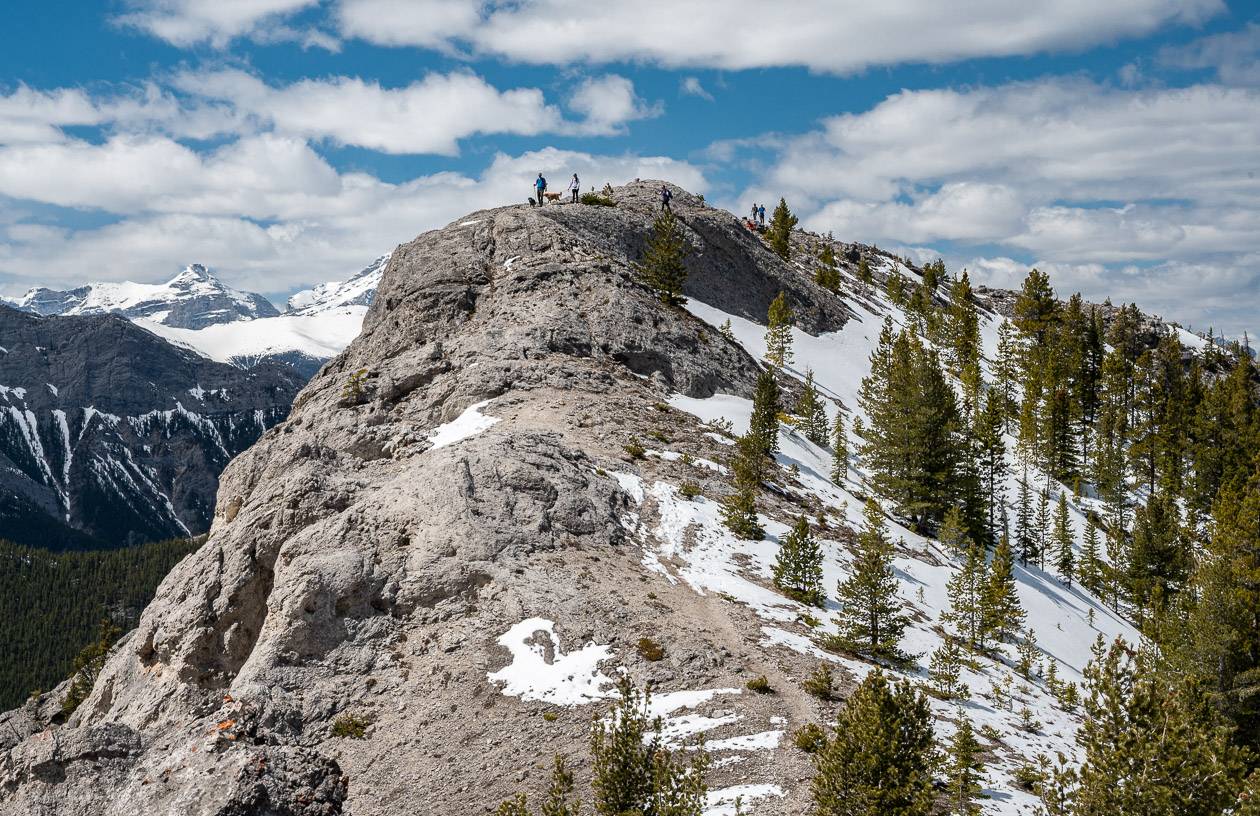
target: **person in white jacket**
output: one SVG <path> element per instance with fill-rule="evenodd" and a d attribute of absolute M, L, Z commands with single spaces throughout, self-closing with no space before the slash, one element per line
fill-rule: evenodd
<path fill-rule="evenodd" d="M 579 203 L 579 198 L 580 184 L 578 175 L 574 173 L 568 189 L 571 191 L 571 203 Z"/>

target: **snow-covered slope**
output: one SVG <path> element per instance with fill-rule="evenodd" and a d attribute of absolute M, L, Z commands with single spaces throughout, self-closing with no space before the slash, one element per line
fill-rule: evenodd
<path fill-rule="evenodd" d="M 297 316 L 307 316 L 350 306 L 370 306 L 391 253 L 386 253 L 362 270 L 344 281 L 327 282 L 310 289 L 299 291 L 287 300 L 287 314 Z"/>
<path fill-rule="evenodd" d="M 1013 643 L 1000 647 L 995 658 L 979 658 L 961 673 L 970 697 L 956 702 L 933 701 L 939 738 L 948 738 L 960 716 L 969 717 L 995 755 L 988 768 L 984 813 L 1022 814 L 1035 812 L 1036 798 L 1015 785 L 1014 770 L 1040 754 L 1074 756 L 1079 711 L 1066 711 L 1049 689 L 1044 675 L 1052 664 L 1059 681 L 1080 683 L 1096 637 L 1122 637 L 1137 643 L 1138 633 L 1099 599 L 1031 564 L 1016 567 L 1019 597 L 1037 646 L 1039 674 L 1027 680 L 1014 670 L 1018 659 Z M 718 502 L 706 497 L 685 498 L 676 485 L 621 473 L 623 483 L 639 502 L 642 517 L 656 520 L 637 529 L 649 567 L 704 594 L 718 594 L 748 606 L 760 618 L 763 645 L 830 661 L 860 679 L 871 665 L 824 651 L 817 646 L 818 635 L 837 631 L 835 597 L 828 600 L 825 614 L 784 597 L 770 586 L 779 541 L 791 519 L 761 517 L 768 535 L 760 542 L 741 541 L 721 526 Z M 811 368 L 821 392 L 842 405 L 848 421 L 861 414 L 856 395 L 886 314 L 901 328 L 907 323 L 906 314 L 882 297 L 848 300 L 856 316 L 839 331 L 815 336 L 793 329 L 794 361 L 787 372 L 801 378 Z M 889 520 L 890 535 L 899 545 L 895 565 L 902 598 L 913 621 L 901 645 L 917 659 L 919 667 L 906 675 L 925 682 L 928 660 L 949 628 L 942 616 L 950 608 L 946 585 L 961 563 L 941 545 Z M 790 491 L 833 512 L 854 530 L 861 527 L 864 498 L 870 494 L 866 475 L 854 458 L 847 483 L 837 486 L 830 481 L 831 454 L 785 426 L 777 458 Z M 708 422 L 730 423 L 734 434 L 747 430 L 752 402 L 741 397 L 719 394 L 705 400 L 675 395 L 669 404 Z M 764 326 L 692 299 L 686 308 L 715 327 L 729 321 L 736 340 L 756 358 L 765 359 Z M 1048 485 L 1052 503 L 1065 494 L 1079 548 L 1089 500 L 1073 498 L 1069 490 L 1031 467 L 1028 476 L 1037 485 Z M 851 555 L 842 542 L 825 540 L 825 589 L 834 596 L 835 585 L 849 574 Z M 1008 452 L 1011 475 L 1005 492 L 1009 503 L 1017 494 L 1017 478 L 1023 471 Z M 990 347 L 1003 316 L 987 314 L 983 332 Z M 648 452 L 649 456 L 677 458 L 670 450 Z M 842 408 L 829 404 L 829 418 Z M 1008 451 L 1014 450 L 1014 439 L 1006 439 Z"/>
<path fill-rule="evenodd" d="M 274 316 L 280 314 L 267 299 L 257 294 L 237 290 L 222 283 L 201 264 L 192 264 L 164 283 L 107 282 L 93 283 L 70 290 L 58 291 L 45 288 L 34 288 L 13 302 L 17 308 L 46 316 L 55 315 L 71 316 L 116 313 L 132 319 L 143 318 L 155 323 L 176 328 L 197 329 L 207 326 Z"/>

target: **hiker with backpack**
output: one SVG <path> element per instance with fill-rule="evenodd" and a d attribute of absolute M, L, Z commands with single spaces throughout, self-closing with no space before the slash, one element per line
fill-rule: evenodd
<path fill-rule="evenodd" d="M 540 172 L 537 179 L 534 184 L 538 205 L 542 206 L 545 202 L 544 194 L 547 188 L 547 183 L 542 173 Z"/>
<path fill-rule="evenodd" d="M 661 212 L 668 211 L 673 212 L 670 203 L 673 195 L 666 185 L 663 184 L 660 191 L 661 203 Z"/>
<path fill-rule="evenodd" d="M 760 225 L 763 229 L 765 226 L 765 208 L 762 204 L 758 209 L 758 213 Z"/>
<path fill-rule="evenodd" d="M 574 173 L 568 189 L 571 191 L 571 203 L 575 204 L 579 203 L 579 198 L 580 184 L 578 175 Z"/>

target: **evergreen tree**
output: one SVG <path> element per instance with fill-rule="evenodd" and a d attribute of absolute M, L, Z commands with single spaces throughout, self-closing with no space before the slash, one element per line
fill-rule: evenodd
<path fill-rule="evenodd" d="M 1011 639 L 1022 627 L 1024 615 L 1018 596 L 1014 574 L 1014 557 L 1008 540 L 1004 535 L 1000 540 L 990 565 L 984 601 L 984 631 L 999 641 Z"/>
<path fill-rule="evenodd" d="M 899 644 L 908 621 L 897 595 L 897 582 L 893 568 L 893 551 L 879 506 L 873 499 L 866 502 L 864 525 L 858 537 L 850 576 L 838 584 L 837 593 L 840 609 L 837 621 L 840 631 L 838 644 L 841 648 L 876 658 L 902 659 Z"/>
<path fill-rule="evenodd" d="M 858 278 L 862 285 L 869 290 L 874 284 L 874 278 L 866 258 L 864 257 L 859 259 L 857 272 Z"/>
<path fill-rule="evenodd" d="M 1189 576 L 1192 558 L 1188 543 L 1182 534 L 1176 506 L 1173 498 L 1158 494 L 1151 496 L 1146 505 L 1137 508 L 1134 519 L 1131 543 L 1126 561 L 1126 581 L 1131 601 L 1138 613 L 1139 622 L 1144 621 L 1148 614 L 1161 612 L 1164 605 L 1183 589 Z"/>
<path fill-rule="evenodd" d="M 1035 531 L 1033 525 L 1030 486 L 1026 467 L 1019 481 L 1019 490 L 1016 508 L 1016 545 L 1021 564 L 1027 565 L 1030 560 L 1035 561 L 1037 556 Z"/>
<path fill-rule="evenodd" d="M 779 415 L 781 411 L 780 391 L 774 371 L 766 370 L 759 375 L 754 393 L 753 405 L 748 434 L 762 457 L 768 457 L 778 450 Z"/>
<path fill-rule="evenodd" d="M 806 372 L 806 379 L 794 410 L 798 419 L 798 426 L 806 438 L 820 448 L 828 448 L 829 430 L 823 399 L 816 386 L 812 369 Z"/>
<path fill-rule="evenodd" d="M 624 816 L 628 814 L 647 816 L 701 816 L 704 809 L 707 789 L 703 778 L 708 757 L 702 752 L 686 764 L 662 743 L 662 721 L 650 718 L 650 692 L 638 690 L 625 675 L 618 682 L 619 698 L 610 717 L 595 720 L 591 738 L 594 809 L 597 816 Z"/>
<path fill-rule="evenodd" d="M 955 505 L 946 513 L 938 535 L 938 540 L 952 554 L 965 554 L 973 545 L 964 521 L 961 507 Z"/>
<path fill-rule="evenodd" d="M 823 554 L 820 546 L 812 534 L 807 519 L 799 515 L 793 529 L 782 540 L 773 569 L 774 585 L 791 598 L 810 605 L 822 607 L 826 601 L 822 586 L 823 571 L 822 566 Z"/>
<path fill-rule="evenodd" d="M 1007 472 L 1003 434 L 1003 417 L 1000 398 L 996 390 L 990 390 L 985 401 L 983 410 L 977 420 L 974 433 L 977 458 L 977 467 L 986 518 L 985 537 L 986 542 L 996 542 L 1002 531 L 999 527 L 1000 515 L 1004 517 L 1005 487 Z"/>
<path fill-rule="evenodd" d="M 958 714 L 959 724 L 951 741 L 946 762 L 946 796 L 950 813 L 959 816 L 977 816 L 981 810 L 976 800 L 982 797 L 984 765 L 980 755 L 981 749 L 968 716 L 960 710 Z"/>
<path fill-rule="evenodd" d="M 792 229 L 798 224 L 798 218 L 792 214 L 787 205 L 785 199 L 781 199 L 773 212 L 771 222 L 766 233 L 767 240 L 772 250 L 786 261 L 790 256 L 790 236 Z"/>
<path fill-rule="evenodd" d="M 840 485 L 847 479 L 849 450 L 848 442 L 844 427 L 844 417 L 842 412 L 837 410 L 831 433 L 832 448 L 833 456 L 832 460 L 831 479 L 834 484 Z"/>
<path fill-rule="evenodd" d="M 688 246 L 679 222 L 671 212 L 665 211 L 655 220 L 652 234 L 645 249 L 643 257 L 636 267 L 640 279 L 660 298 L 661 302 L 671 306 L 682 306 L 686 301 L 682 294 L 687 276 L 685 262 Z"/>
<path fill-rule="evenodd" d="M 967 549 L 961 568 L 951 576 L 947 584 L 949 607 L 942 615 L 942 620 L 953 626 L 963 644 L 971 651 L 980 651 L 985 648 L 987 638 L 985 613 L 988 585 L 987 566 L 983 547 L 969 545 Z"/>
<path fill-rule="evenodd" d="M 1059 774 L 1065 798 L 1074 816 L 1115 816 L 1122 813 L 1149 816 L 1219 816 L 1233 805 L 1243 772 L 1242 756 L 1228 743 L 1227 732 L 1211 718 L 1209 710 L 1195 703 L 1191 689 L 1166 682 L 1142 656 L 1132 654 L 1124 644 L 1116 643 L 1086 668 L 1087 696 L 1084 703 L 1085 719 L 1076 737 L 1085 759 L 1078 773 Z"/>
<path fill-rule="evenodd" d="M 1102 559 L 1096 521 L 1094 516 L 1091 512 L 1087 518 L 1082 560 L 1079 575 L 1081 584 L 1090 592 L 1096 595 L 1101 596 L 1105 586 L 1105 571 L 1106 565 Z"/>
<path fill-rule="evenodd" d="M 931 710 L 925 698 L 905 682 L 891 686 L 882 671 L 876 669 L 868 675 L 847 702 L 837 719 L 835 735 L 816 756 L 817 773 L 812 784 L 813 812 L 816 816 L 928 816 L 932 811 L 934 796 L 932 773 L 936 754 Z"/>
<path fill-rule="evenodd" d="M 940 646 L 933 652 L 929 666 L 929 679 L 936 696 L 946 700 L 960 699 L 967 696 L 969 692 L 965 684 L 960 682 L 962 663 L 962 653 L 955 639 L 947 636 Z"/>
<path fill-rule="evenodd" d="M 720 510 L 721 519 L 725 527 L 739 538 L 758 541 L 764 537 L 764 530 L 759 523 L 756 504 L 757 492 L 764 475 L 766 459 L 761 442 L 750 431 L 736 441 L 734 456 L 729 462 L 733 477 L 733 492 L 723 499 Z"/>
<path fill-rule="evenodd" d="M 900 273 L 899 269 L 895 268 L 887 274 L 885 286 L 888 297 L 891 302 L 900 307 L 906 306 L 906 289 L 907 283 L 905 277 Z"/>
<path fill-rule="evenodd" d="M 994 380 L 993 389 L 998 396 L 1003 415 L 1004 429 L 1008 434 L 1013 430 L 1011 422 L 1017 413 L 1015 390 L 1019 374 L 1019 361 L 1021 354 L 1013 322 L 1003 319 L 998 328 L 998 339 L 997 356 L 993 368 Z"/>
<path fill-rule="evenodd" d="M 1050 540 L 1051 525 L 1048 492 L 1043 486 L 1039 496 L 1035 523 L 1036 527 L 1036 542 L 1035 547 L 1038 566 L 1044 568 L 1044 559 Z"/>
<path fill-rule="evenodd" d="M 1014 306 L 1014 324 L 1028 345 L 1027 350 L 1031 356 L 1025 356 L 1025 367 L 1036 362 L 1036 350 L 1048 348 L 1057 324 L 1059 306 L 1047 275 L 1034 267 L 1025 279 Z"/>
<path fill-rule="evenodd" d="M 61 703 L 62 713 L 68 718 L 89 695 L 113 645 L 121 634 L 121 630 L 110 619 L 106 618 L 99 623 L 97 639 L 82 650 L 74 659 L 74 669 L 69 686 Z"/>
<path fill-rule="evenodd" d="M 838 292 L 840 285 L 840 274 L 837 261 L 831 243 L 824 243 L 818 259 L 818 263 L 815 273 L 815 281 L 821 286 L 832 292 Z"/>
<path fill-rule="evenodd" d="M 768 324 L 765 339 L 767 349 L 766 358 L 774 368 L 782 368 L 792 360 L 791 342 L 792 344 L 791 327 L 794 315 L 782 290 L 771 303 L 768 313 Z"/>
<path fill-rule="evenodd" d="M 1055 565 L 1061 579 L 1070 587 L 1074 576 L 1074 555 L 1073 551 L 1074 539 L 1069 522 L 1068 510 L 1065 495 L 1060 492 L 1057 506 L 1054 530 Z"/>
<path fill-rule="evenodd" d="M 965 269 L 951 288 L 950 303 L 947 314 L 947 338 L 950 349 L 951 369 L 959 377 L 973 365 L 977 371 L 981 353 L 979 322 L 979 317 L 968 275 Z"/>

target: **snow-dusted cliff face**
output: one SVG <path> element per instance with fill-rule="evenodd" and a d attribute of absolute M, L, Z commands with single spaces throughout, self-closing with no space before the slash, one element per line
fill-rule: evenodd
<path fill-rule="evenodd" d="M 219 475 L 230 459 L 253 443 L 267 428 L 284 418 L 303 379 L 287 367 L 269 365 L 245 371 L 175 347 L 119 316 L 41 317 L 0 306 L 0 537 L 38 546 L 112 546 L 202 532 L 209 526 Z"/>
<path fill-rule="evenodd" d="M 236 290 L 225 285 L 200 264 L 192 264 L 168 281 L 158 284 L 123 282 L 92 283 L 71 290 L 57 291 L 44 288 L 33 289 L 12 303 L 20 309 L 42 315 L 91 315 L 115 313 L 134 319 L 142 318 L 167 327 L 196 330 L 212 325 L 233 323 L 278 315 L 276 308 L 262 295 Z"/>
<path fill-rule="evenodd" d="M 348 307 L 367 307 L 371 305 L 386 265 L 392 253 L 388 253 L 376 259 L 373 263 L 344 281 L 328 282 L 294 294 L 287 301 L 287 314 L 295 316 L 308 316 Z"/>

